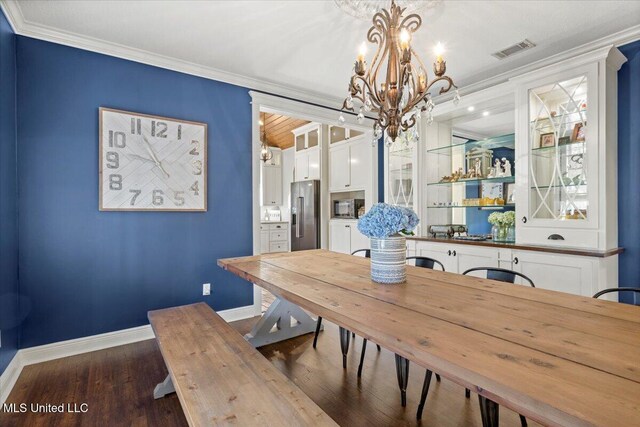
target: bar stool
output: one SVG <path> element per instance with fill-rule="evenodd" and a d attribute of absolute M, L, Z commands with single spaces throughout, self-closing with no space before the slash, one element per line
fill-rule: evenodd
<path fill-rule="evenodd" d="M 592 297 L 596 299 L 605 294 L 617 292 L 619 293 L 626 292 L 631 292 L 639 295 L 636 296 L 640 297 L 640 288 L 638 287 L 618 287 L 616 288 L 610 288 L 602 290 L 593 295 L 594 296 Z M 633 305 L 640 305 L 640 301 L 638 303 Z"/>

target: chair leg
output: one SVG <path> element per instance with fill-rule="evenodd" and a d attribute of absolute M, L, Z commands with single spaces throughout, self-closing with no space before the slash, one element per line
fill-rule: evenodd
<path fill-rule="evenodd" d="M 355 334 L 356 333 L 352 332 L 352 338 L 355 339 Z"/>
<path fill-rule="evenodd" d="M 381 351 L 381 348 L 379 344 L 376 344 L 378 352 L 379 351 Z"/>
<path fill-rule="evenodd" d="M 528 426 L 526 418 L 522 415 L 519 415 L 521 423 L 521 427 L 526 427 Z"/>
<path fill-rule="evenodd" d="M 406 390 L 408 382 L 409 368 L 409 360 L 397 354 L 395 356 L 398 383 L 401 393 L 401 404 L 404 408 L 406 405 Z"/>
<path fill-rule="evenodd" d="M 367 343 L 367 339 L 363 339 L 362 351 L 361 352 L 360 363 L 358 368 L 358 372 L 357 375 L 359 379 L 361 376 L 362 371 L 364 362 L 366 349 Z"/>
<path fill-rule="evenodd" d="M 481 412 L 482 423 L 483 427 L 499 427 L 499 406 L 496 402 L 492 401 L 484 396 L 478 395 Z"/>
<path fill-rule="evenodd" d="M 470 394 L 471 394 L 469 389 L 465 389 L 465 396 L 466 398 L 470 398 Z"/>
<path fill-rule="evenodd" d="M 428 370 L 427 369 L 425 377 L 422 390 L 421 397 L 417 412 L 417 419 L 421 421 L 423 411 L 427 396 L 429 388 L 432 375 L 432 371 Z"/>
<path fill-rule="evenodd" d="M 442 381 L 441 380 L 441 378 L 439 374 L 435 374 L 436 376 L 437 383 L 438 382 Z"/>
<path fill-rule="evenodd" d="M 346 369 L 347 361 L 347 355 L 349 347 L 350 335 L 351 335 L 350 331 L 349 331 L 342 327 L 339 327 L 340 335 L 340 342 L 343 359 L 343 369 Z"/>
<path fill-rule="evenodd" d="M 313 347 L 315 350 L 317 342 L 317 341 L 321 327 L 322 321 L 322 317 L 318 316 L 317 321 L 316 329 L 314 338 L 313 343 Z"/>

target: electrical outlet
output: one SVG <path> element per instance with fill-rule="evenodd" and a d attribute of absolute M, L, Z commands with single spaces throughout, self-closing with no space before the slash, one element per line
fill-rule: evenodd
<path fill-rule="evenodd" d="M 208 295 L 210 295 L 211 291 L 210 290 L 211 285 L 210 283 L 206 283 L 204 284 L 203 285 L 203 290 L 202 294 L 205 296 Z"/>

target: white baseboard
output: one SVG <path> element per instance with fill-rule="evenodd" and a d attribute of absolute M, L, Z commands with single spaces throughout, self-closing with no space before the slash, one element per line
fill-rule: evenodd
<path fill-rule="evenodd" d="M 48 344 L 19 350 L 0 377 L 0 406 L 4 403 L 17 380 L 24 366 L 89 352 L 132 343 L 155 338 L 154 334 L 150 325 L 142 326 L 85 337 Z M 217 312 L 225 321 L 230 322 L 246 319 L 255 316 L 254 305 L 240 307 Z"/>
<path fill-rule="evenodd" d="M 23 366 L 21 363 L 19 350 L 8 365 L 5 370 L 0 377 L 0 405 L 2 405 L 6 400 L 10 392 L 13 388 L 22 370 Z"/>

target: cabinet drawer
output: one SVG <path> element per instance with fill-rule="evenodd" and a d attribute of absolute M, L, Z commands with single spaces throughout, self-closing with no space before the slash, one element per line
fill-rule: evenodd
<path fill-rule="evenodd" d="M 598 248 L 598 230 L 564 229 L 522 227 L 516 232 L 517 238 L 517 243 L 550 246 L 565 247 L 588 248 Z M 562 237 L 564 240 L 561 239 L 557 240 L 548 238 L 554 234 Z"/>
<path fill-rule="evenodd" d="M 280 241 L 287 241 L 287 234 L 286 230 L 271 230 L 270 233 L 270 240 L 271 242 Z"/>
<path fill-rule="evenodd" d="M 269 229 L 272 230 L 286 230 L 286 223 L 278 223 L 274 224 L 269 224 Z"/>
<path fill-rule="evenodd" d="M 284 252 L 288 251 L 288 246 L 287 242 L 271 242 L 270 245 L 270 252 Z"/>

